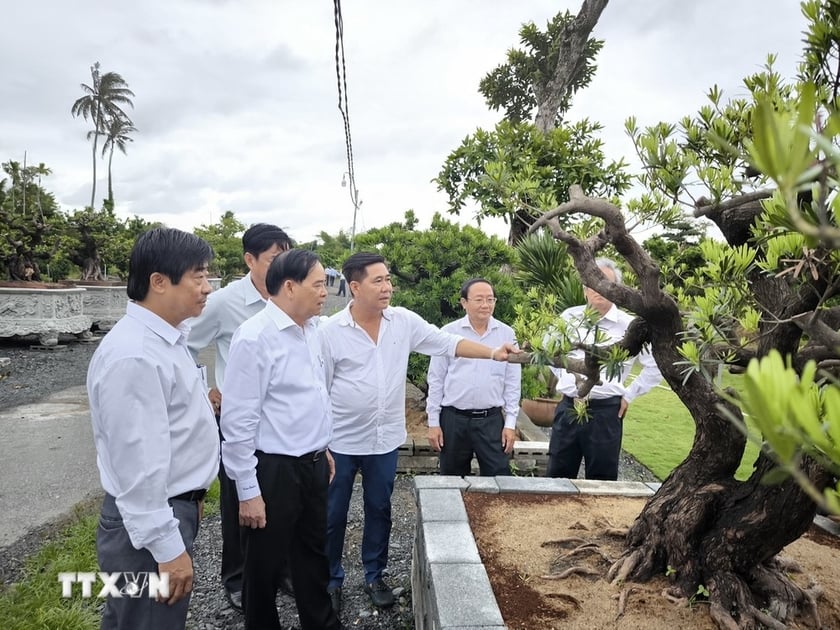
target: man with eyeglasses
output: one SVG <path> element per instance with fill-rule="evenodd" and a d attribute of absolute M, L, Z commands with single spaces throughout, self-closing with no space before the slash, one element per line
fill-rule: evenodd
<path fill-rule="evenodd" d="M 514 446 L 516 419 L 518 415 L 521 385 L 521 368 L 519 364 L 491 362 L 448 356 L 433 356 L 431 360 L 427 378 L 428 387 L 427 406 L 429 443 L 434 450 L 440 453 L 440 472 L 444 475 L 469 476 L 474 453 L 482 476 L 510 475 L 509 458 Z M 483 278 L 473 278 L 464 283 L 461 290 L 460 303 L 466 313 L 464 317 L 444 326 L 442 330 L 491 346 L 517 343 L 512 328 L 492 317 L 496 302 L 493 286 Z"/>

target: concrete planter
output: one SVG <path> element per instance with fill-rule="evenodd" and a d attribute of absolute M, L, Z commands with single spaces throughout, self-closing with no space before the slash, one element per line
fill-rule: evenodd
<path fill-rule="evenodd" d="M 55 346 L 58 342 L 58 334 L 63 333 L 73 334 L 83 337 L 90 336 L 91 319 L 85 312 L 83 298 L 85 290 L 77 287 L 65 287 L 40 283 L 22 283 L 11 286 L 0 286 L 0 338 L 20 336 L 37 335 L 40 343 L 46 346 Z"/>
<path fill-rule="evenodd" d="M 78 286 L 84 289 L 83 300 L 85 314 L 89 316 L 93 324 L 101 331 L 108 331 L 126 313 L 127 296 L 125 284 L 101 283 L 92 283 L 80 282 Z"/>

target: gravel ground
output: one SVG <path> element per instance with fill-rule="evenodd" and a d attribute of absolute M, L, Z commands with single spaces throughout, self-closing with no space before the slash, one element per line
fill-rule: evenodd
<path fill-rule="evenodd" d="M 363 589 L 363 575 L 360 560 L 362 513 L 360 485 L 354 491 L 350 511 L 344 564 L 347 575 L 343 591 L 342 621 L 347 628 L 401 630 L 414 628 L 410 584 L 410 569 L 415 520 L 415 503 L 411 476 L 398 475 L 393 498 L 393 524 L 387 580 L 397 595 L 397 604 L 390 610 L 380 610 L 373 607 Z M 0 406 L 14 406 L 36 402 L 51 393 L 70 387 L 84 384 L 87 365 L 97 345 L 68 340 L 66 350 L 32 350 L 29 342 L 12 342 L 0 339 L 0 357 L 10 357 L 12 365 L 0 369 Z M 189 628 L 197 630 L 244 628 L 242 617 L 227 605 L 219 578 L 221 545 L 219 519 L 217 515 L 205 518 L 196 542 L 195 557 L 197 581 L 190 610 Z M 61 523 L 36 529 L 0 553 L 0 579 L 4 582 L 12 581 L 19 575 L 22 562 L 52 536 Z M 618 477 L 625 480 L 658 481 L 649 471 L 623 452 Z M 297 627 L 297 617 L 293 599 L 281 594 L 277 600 L 283 626 Z"/>

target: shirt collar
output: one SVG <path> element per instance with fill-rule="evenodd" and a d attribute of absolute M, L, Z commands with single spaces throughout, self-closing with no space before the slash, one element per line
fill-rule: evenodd
<path fill-rule="evenodd" d="M 459 327 L 463 328 L 467 328 L 471 330 L 475 331 L 470 322 L 468 315 L 464 315 L 459 321 Z M 492 315 L 488 322 L 487 331 L 495 330 L 498 326 L 498 322 Z"/>
<path fill-rule="evenodd" d="M 355 321 L 350 311 L 351 306 L 355 300 L 351 300 L 344 309 L 336 314 L 339 325 L 344 326 L 355 326 Z M 391 320 L 394 311 L 392 306 L 388 306 L 382 313 L 382 319 Z"/>
<path fill-rule="evenodd" d="M 268 302 L 260 294 L 254 285 L 250 271 L 244 278 L 245 285 L 244 292 L 245 304 L 250 305 L 259 302 Z"/>
<path fill-rule="evenodd" d="M 612 322 L 617 322 L 619 317 L 619 312 L 617 307 L 614 303 L 611 307 L 607 312 L 602 318 Z"/>
<path fill-rule="evenodd" d="M 286 313 L 271 300 L 267 300 L 265 311 L 268 316 L 275 324 L 280 331 L 290 327 L 298 325 Z"/>
<path fill-rule="evenodd" d="M 133 301 L 128 301 L 126 309 L 126 314 L 141 323 L 147 328 L 159 336 L 165 341 L 171 345 L 175 345 L 182 337 L 185 341 L 188 336 L 191 328 L 187 321 L 182 322 L 179 326 L 174 327 L 151 310 Z"/>

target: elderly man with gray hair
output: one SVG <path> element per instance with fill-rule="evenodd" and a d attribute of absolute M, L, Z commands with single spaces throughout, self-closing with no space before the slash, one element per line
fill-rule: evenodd
<path fill-rule="evenodd" d="M 662 377 L 651 354 L 646 350 L 637 356 L 626 361 L 619 376 L 610 380 L 602 370 L 601 384 L 595 385 L 585 398 L 579 399 L 575 375 L 560 368 L 551 368 L 558 379 L 556 391 L 564 396 L 557 408 L 552 427 L 549 449 L 548 477 L 576 478 L 583 459 L 586 479 L 617 480 L 623 428 L 623 422 L 629 403 L 658 384 Z M 599 316 L 597 328 L 604 336 L 599 343 L 612 344 L 622 339 L 633 317 L 617 308 L 614 304 L 591 288 L 583 287 L 587 304 L 566 309 L 560 316 L 578 330 L 581 343 L 594 343 L 594 329 L 587 321 L 585 314 L 586 309 L 594 310 Z M 607 280 L 618 283 L 622 281 L 621 271 L 612 260 L 602 258 L 595 261 Z M 640 373 L 629 385 L 624 386 L 636 361 L 642 366 Z M 583 351 L 577 350 L 569 355 L 573 358 L 583 358 Z M 585 404 L 586 416 L 582 418 L 577 411 Z"/>

